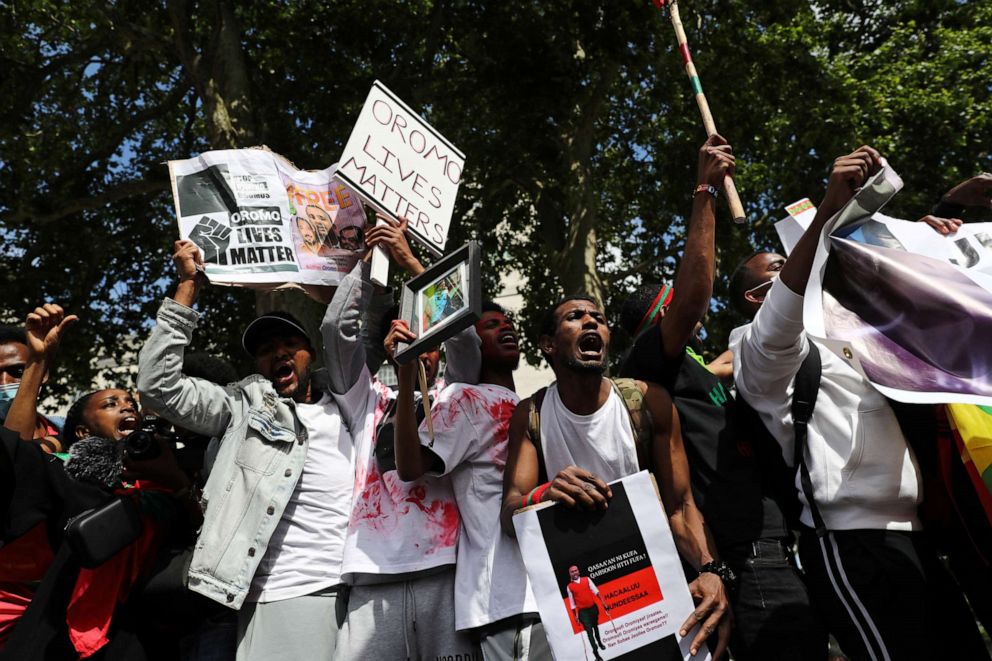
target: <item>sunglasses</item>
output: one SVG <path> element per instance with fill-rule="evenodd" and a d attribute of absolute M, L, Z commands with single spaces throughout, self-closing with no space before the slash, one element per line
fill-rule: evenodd
<path fill-rule="evenodd" d="M 17 379 L 22 379 L 25 369 L 25 365 L 21 364 L 15 364 L 15 365 L 4 367 L 0 367 L 0 373 L 7 373 L 11 377 Z"/>

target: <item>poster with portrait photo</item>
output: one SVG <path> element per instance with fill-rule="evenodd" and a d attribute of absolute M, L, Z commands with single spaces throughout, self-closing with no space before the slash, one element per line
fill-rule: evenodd
<path fill-rule="evenodd" d="M 613 496 L 608 509 L 594 512 L 546 503 L 515 513 L 513 520 L 522 555 L 555 659 L 689 660 L 710 658 L 704 649 L 693 657 L 688 650 L 696 631 L 681 639 L 677 629 L 693 612 L 693 603 L 668 523 L 650 473 L 641 472 L 610 484 Z"/>
<path fill-rule="evenodd" d="M 420 322 L 420 329 L 425 333 L 438 329 L 455 317 L 456 313 L 464 308 L 466 304 L 465 292 L 467 284 L 467 267 L 463 262 L 418 292 L 417 309 Z"/>
<path fill-rule="evenodd" d="M 401 294 L 400 317 L 406 321 L 412 332 L 418 336 L 416 341 L 409 344 L 400 344 L 394 359 L 401 365 L 425 351 L 437 346 L 478 320 L 481 315 L 481 250 L 477 242 L 470 241 L 454 252 L 444 257 L 429 268 L 403 285 Z"/>
<path fill-rule="evenodd" d="M 349 272 L 365 250 L 365 213 L 359 197 L 335 177 L 336 165 L 320 171 L 300 171 L 286 159 L 266 149 L 212 150 L 190 159 L 168 162 L 180 237 L 197 244 L 204 259 L 206 276 L 213 283 L 270 289 L 306 285 L 335 285 Z"/>

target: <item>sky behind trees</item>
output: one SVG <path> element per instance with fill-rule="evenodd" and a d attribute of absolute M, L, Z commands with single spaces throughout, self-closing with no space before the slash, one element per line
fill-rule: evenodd
<path fill-rule="evenodd" d="M 467 154 L 466 168 L 449 246 L 475 237 L 484 243 L 488 292 L 496 293 L 498 275 L 513 267 L 529 280 L 521 322 L 529 334 L 543 307 L 565 291 L 585 290 L 603 298 L 614 319 L 624 296 L 636 283 L 672 277 L 695 182 L 696 150 L 705 138 L 667 18 L 649 2 L 415 1 L 409 3 L 322 1 L 236 3 L 218 0 L 98 2 L 13 1 L 0 8 L 0 86 L 6 102 L 0 110 L 1 317 L 13 322 L 43 300 L 61 303 L 82 318 L 64 344 L 54 393 L 85 389 L 95 375 L 92 355 L 121 356 L 141 338 L 172 281 L 171 248 L 177 232 L 164 162 L 209 150 L 264 144 L 305 168 L 323 168 L 337 160 L 373 79 L 381 80 Z M 867 142 L 884 153 L 907 184 L 888 213 L 915 220 L 954 182 L 991 168 L 992 4 L 978 1 L 704 1 L 679 3 L 693 55 L 720 131 L 733 145 L 740 165 L 737 183 L 750 222 L 735 227 L 721 206 L 717 299 L 707 325 L 716 351 L 736 321 L 722 305 L 728 271 L 755 247 L 777 246 L 771 223 L 784 215 L 783 206 L 804 196 L 818 200 L 831 159 Z M 207 287 L 195 346 L 244 362 L 238 347 L 239 331 L 261 305 L 308 309 L 298 298 L 262 297 L 234 288 Z"/>

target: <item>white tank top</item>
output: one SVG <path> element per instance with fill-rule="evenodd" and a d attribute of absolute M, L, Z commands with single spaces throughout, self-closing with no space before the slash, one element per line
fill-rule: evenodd
<path fill-rule="evenodd" d="M 548 478 L 553 479 L 556 474 L 571 464 L 590 471 L 608 483 L 639 471 L 634 435 L 629 413 L 621 397 L 612 388 L 609 397 L 602 407 L 590 415 L 578 415 L 568 410 L 561 400 L 555 383 L 548 387 L 540 411 L 540 435 Z"/>

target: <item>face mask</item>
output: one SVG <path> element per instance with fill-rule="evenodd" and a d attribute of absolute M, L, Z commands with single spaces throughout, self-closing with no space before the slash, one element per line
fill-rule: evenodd
<path fill-rule="evenodd" d="M 19 383 L 13 383 L 1 386 L 0 387 L 0 421 L 5 420 L 6 416 L 9 411 L 12 402 L 18 391 Z"/>

